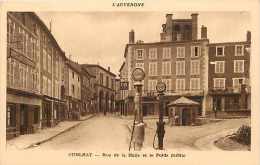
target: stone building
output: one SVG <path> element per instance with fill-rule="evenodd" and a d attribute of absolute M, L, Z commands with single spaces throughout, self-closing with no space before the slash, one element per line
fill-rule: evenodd
<path fill-rule="evenodd" d="M 95 111 L 95 100 L 94 95 L 95 91 L 94 86 L 94 81 L 96 76 L 91 74 L 87 71 L 87 69 L 82 66 L 81 67 L 81 100 L 82 104 L 81 115 L 85 115 L 87 114 L 94 113 Z"/>
<path fill-rule="evenodd" d="M 231 42 L 215 43 L 211 43 L 208 45 L 209 49 L 209 91 L 210 99 L 212 107 L 211 109 L 216 110 L 219 117 L 225 115 L 246 115 L 250 114 L 250 104 L 251 100 L 250 95 L 251 92 L 250 87 L 250 57 L 251 33 L 247 31 L 247 40 L 240 42 Z"/>
<path fill-rule="evenodd" d="M 89 73 L 96 76 L 94 85 L 95 89 L 96 107 L 95 106 L 96 112 L 101 112 L 105 114 L 108 112 L 112 113 L 113 111 L 114 113 L 115 105 L 115 81 L 116 75 L 110 71 L 110 68 L 106 69 L 100 66 L 101 65 L 89 64 L 83 64 L 83 67 L 88 68 L 86 69 L 90 72 Z"/>
<path fill-rule="evenodd" d="M 78 63 L 74 62 L 69 59 L 67 59 L 66 63 L 67 67 L 68 83 L 68 92 L 66 96 L 68 111 L 68 119 L 72 119 L 75 120 L 79 119 L 82 106 L 81 97 L 81 67 Z"/>
<path fill-rule="evenodd" d="M 35 13 L 31 12 L 8 12 L 7 15 L 7 110 L 7 139 L 22 134 L 32 133 L 36 131 L 40 128 L 51 127 L 58 123 L 60 119 L 59 111 L 60 107 L 64 106 L 64 101 L 62 97 L 61 90 L 65 91 L 66 87 L 62 88 L 62 84 L 65 83 L 64 70 L 66 56 L 47 27 Z"/>
<path fill-rule="evenodd" d="M 134 68 L 141 68 L 145 71 L 146 76 L 143 82 L 143 90 L 142 103 L 143 115 L 157 114 L 158 110 L 158 102 L 156 98 L 157 94 L 155 88 L 157 81 L 161 79 L 166 85 L 167 89 L 165 99 L 167 103 L 181 96 L 186 96 L 200 103 L 199 114 L 205 114 L 203 106 L 206 106 L 204 96 L 207 91 L 208 86 L 207 85 L 208 78 L 207 69 L 208 56 L 207 55 L 207 45 L 209 42 L 207 38 L 198 39 L 196 29 L 192 27 L 197 25 L 197 14 L 192 14 L 192 19 L 187 19 L 176 20 L 172 19 L 172 15 L 168 14 L 166 16 L 166 24 L 163 24 L 163 33 L 161 33 L 161 42 L 148 43 L 131 41 L 126 46 L 124 57 L 125 57 L 125 70 L 120 70 L 123 76 L 123 71 L 127 70 L 127 80 L 129 84 L 128 98 L 124 101 L 127 103 L 125 108 L 128 114 L 132 114 L 134 92 L 133 83 L 130 76 Z M 129 38 L 134 38 L 132 36 L 134 32 L 131 30 Z"/>
<path fill-rule="evenodd" d="M 127 115 L 127 111 L 128 107 L 132 104 L 128 105 L 128 101 L 133 102 L 133 97 L 129 95 L 128 94 L 129 90 L 128 88 L 126 89 L 120 89 L 120 97 L 119 104 L 120 114 L 123 115 Z M 128 76 L 127 63 L 125 62 L 124 61 L 119 70 L 119 72 L 120 83 L 127 83 L 129 87 Z M 130 34 L 134 35 L 133 31 L 131 32 L 130 33 Z"/>
<path fill-rule="evenodd" d="M 200 38 L 198 38 L 198 13 L 191 14 L 191 19 L 172 19 L 172 14 L 166 14 L 166 23 L 162 25 L 162 31 L 159 42 L 147 43 L 139 40 L 135 42 L 135 35 L 133 29 L 129 33 L 129 43 L 125 46 L 124 61 L 119 71 L 121 82 L 129 82 L 129 91 L 121 90 L 122 99 L 121 104 L 121 115 L 133 114 L 134 104 L 133 99 L 135 91 L 131 77 L 132 71 L 136 68 L 142 68 L 147 76 L 143 79 L 142 102 L 142 107 L 143 115 L 157 115 L 159 106 L 155 87 L 159 79 L 165 82 L 167 89 L 164 98 L 166 104 L 167 104 L 183 96 L 199 103 L 198 110 L 198 115 L 203 116 L 209 115 L 213 110 L 213 104 L 226 109 L 230 106 L 232 101 L 228 101 L 229 96 L 225 96 L 224 91 L 215 90 L 214 85 L 223 84 L 222 81 L 225 77 L 228 86 L 232 87 L 232 82 L 236 87 L 241 78 L 244 84 L 246 84 L 247 88 L 241 88 L 241 92 L 247 93 L 241 97 L 237 93 L 236 95 L 242 99 L 244 103 L 242 107 L 248 107 L 250 103 L 250 95 L 248 91 L 249 67 L 250 59 L 249 53 L 245 51 L 250 47 L 249 39 L 245 42 L 221 43 L 210 43 L 207 34 L 207 27 L 202 25 L 200 31 Z M 225 61 L 228 70 L 220 74 L 214 72 L 214 67 L 212 63 L 217 63 L 215 66 L 219 69 L 223 62 L 217 61 Z M 216 50 L 221 51 L 226 50 L 226 55 L 216 56 Z M 248 38 L 250 38 L 250 33 L 247 34 Z M 168 114 L 168 110 L 166 107 L 166 114 Z M 244 55 L 236 55 L 240 53 Z M 218 47 L 223 47 L 222 50 Z M 230 102 L 225 104 L 223 102 Z"/>

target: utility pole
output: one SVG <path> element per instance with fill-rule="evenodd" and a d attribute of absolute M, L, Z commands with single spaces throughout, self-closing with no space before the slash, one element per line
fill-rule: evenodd
<path fill-rule="evenodd" d="M 156 89 L 158 93 L 159 103 L 159 121 L 157 123 L 157 127 L 158 143 L 158 148 L 159 150 L 163 150 L 163 140 L 165 132 L 165 131 L 164 127 L 165 123 L 163 120 L 164 114 L 164 109 L 165 109 L 164 105 L 164 101 L 163 99 L 164 93 L 166 89 L 166 84 L 161 81 L 159 81 L 156 86 Z"/>

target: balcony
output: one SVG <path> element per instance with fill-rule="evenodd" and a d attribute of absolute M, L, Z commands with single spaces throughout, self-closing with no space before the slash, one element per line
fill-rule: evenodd
<path fill-rule="evenodd" d="M 242 90 L 241 86 L 237 86 L 239 87 L 235 87 L 219 88 L 215 88 L 209 89 L 209 94 L 214 94 L 212 95 L 217 94 L 241 94 Z M 251 87 L 249 85 L 245 85 L 244 88 L 245 89 L 244 92 L 248 94 L 251 93 Z"/>
<path fill-rule="evenodd" d="M 163 93 L 167 96 L 202 96 L 204 95 L 204 91 L 202 90 L 186 90 L 182 91 L 170 90 L 171 91 L 167 91 Z M 142 96 L 148 96 L 146 97 L 152 96 L 150 97 L 154 96 L 157 96 L 158 94 L 158 92 L 154 90 L 153 91 L 147 90 L 143 90 L 142 92 Z M 135 90 L 129 90 L 128 96 L 135 96 Z"/>

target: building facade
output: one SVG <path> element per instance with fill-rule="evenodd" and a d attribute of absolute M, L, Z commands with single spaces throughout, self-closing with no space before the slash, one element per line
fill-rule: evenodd
<path fill-rule="evenodd" d="M 40 88 L 39 81 L 40 83 L 40 50 L 39 52 L 40 47 L 39 32 L 34 25 L 32 28 L 30 25 L 38 21 L 31 18 L 33 17 L 23 15 L 19 13 L 12 13 L 8 12 L 7 17 L 7 104 L 6 115 L 7 139 L 22 134 L 31 133 L 40 126 L 41 97 Z"/>
<path fill-rule="evenodd" d="M 172 19 L 172 14 L 166 14 L 166 23 L 162 25 L 162 32 L 160 35 L 160 42 L 146 43 L 140 40 L 136 42 L 133 29 L 129 34 L 129 42 L 126 46 L 124 56 L 125 59 L 119 71 L 121 82 L 129 82 L 129 91 L 121 90 L 121 94 L 123 99 L 121 109 L 121 115 L 133 114 L 134 104 L 133 98 L 135 91 L 132 79 L 131 74 L 135 68 L 142 68 L 146 75 L 143 81 L 142 98 L 142 110 L 144 116 L 157 114 L 159 106 L 155 87 L 158 81 L 163 81 L 166 85 L 166 90 L 164 98 L 166 104 L 183 96 L 199 103 L 198 115 L 203 116 L 211 115 L 217 105 L 217 109 L 231 109 L 234 98 L 230 99 L 225 90 L 221 91 L 215 89 L 220 86 L 226 89 L 223 83 L 227 82 L 226 87 L 232 88 L 238 86 L 238 82 L 242 81 L 242 86 L 247 88 L 242 88 L 236 95 L 233 91 L 232 95 L 239 97 L 238 101 L 242 99 L 244 103 L 238 107 L 233 107 L 233 111 L 238 108 L 242 110 L 249 109 L 250 101 L 249 67 L 250 59 L 250 53 L 246 50 L 250 48 L 250 43 L 248 38 L 246 42 L 220 43 L 210 43 L 207 34 L 207 27 L 202 25 L 200 31 L 200 39 L 198 39 L 198 14 L 191 14 L 191 19 Z M 216 55 L 216 50 L 220 53 L 225 52 L 225 55 Z M 225 72 L 223 72 L 223 65 L 226 65 Z M 249 39 L 252 34 L 247 34 Z M 244 96 L 238 95 L 245 92 Z M 168 114 L 168 108 L 165 113 Z M 215 68 L 213 65 L 216 63 Z"/>
<path fill-rule="evenodd" d="M 94 97 L 96 98 L 96 108 L 95 106 L 96 112 L 100 112 L 104 113 L 105 116 L 107 112 L 112 113 L 114 112 L 115 108 L 115 81 L 116 75 L 110 71 L 110 68 L 106 69 L 98 65 L 92 64 L 83 64 L 83 65 L 90 73 L 91 74 L 96 76 L 95 81 L 95 85 L 94 83 L 95 89 L 95 93 Z"/>
<path fill-rule="evenodd" d="M 230 114 L 231 115 L 243 115 L 250 114 L 250 104 L 251 100 L 250 95 L 251 92 L 250 87 L 250 53 L 251 37 L 251 33 L 247 31 L 247 40 L 243 42 L 215 43 L 209 44 L 209 94 L 211 97 L 211 101 L 212 109 L 220 115 Z"/>
<path fill-rule="evenodd" d="M 81 97 L 81 67 L 79 64 L 72 61 L 68 59 L 66 63 L 67 64 L 68 86 L 68 95 L 66 96 L 67 100 L 68 112 L 68 119 L 72 119 L 75 120 L 79 119 L 82 106 Z"/>
<path fill-rule="evenodd" d="M 85 115 L 87 114 L 94 113 L 95 111 L 95 100 L 94 95 L 95 91 L 94 86 L 95 75 L 90 74 L 87 70 L 87 69 L 82 66 L 81 67 L 81 100 L 82 104 L 81 115 Z"/>
<path fill-rule="evenodd" d="M 127 62 L 123 62 L 123 63 L 120 68 L 119 71 L 120 84 L 121 83 L 126 83 L 128 84 L 128 88 L 122 89 L 120 87 L 120 99 L 119 103 L 120 113 L 122 115 L 127 115 L 127 109 L 130 108 L 131 104 L 128 104 L 128 102 L 133 102 L 133 96 L 128 95 L 129 91 L 128 73 L 128 67 L 127 69 L 128 64 Z M 132 32 L 134 31 L 130 32 L 130 35 L 134 33 Z"/>
<path fill-rule="evenodd" d="M 133 109 L 133 100 L 134 92 L 133 82 L 130 76 L 132 72 L 135 68 L 142 68 L 146 74 L 146 76 L 143 82 L 142 105 L 143 115 L 153 115 L 158 113 L 159 104 L 156 98 L 157 95 L 155 87 L 158 81 L 161 80 L 166 83 L 167 90 L 165 98 L 167 103 L 181 96 L 187 96 L 201 103 L 199 114 L 206 113 L 202 111 L 202 106 L 206 106 L 204 96 L 207 91 L 208 86 L 207 85 L 208 78 L 207 71 L 207 64 L 208 60 L 207 51 L 208 51 L 207 46 L 209 42 L 207 38 L 199 39 L 192 34 L 195 33 L 193 26 L 197 26 L 197 23 L 193 21 L 197 19 L 197 14 L 192 14 L 192 19 L 173 20 L 172 15 L 166 14 L 166 24 L 163 24 L 163 33 L 161 33 L 161 42 L 150 43 L 136 42 L 130 40 L 129 44 L 127 44 L 125 54 L 125 68 L 121 69 L 122 78 L 126 78 L 129 83 L 129 91 L 126 101 L 127 103 L 124 108 L 124 113 L 132 114 L 131 110 Z M 133 38 L 134 32 L 130 31 L 129 38 Z M 169 31 L 165 29 L 171 29 Z M 126 74 L 126 69 L 128 73 Z"/>
<path fill-rule="evenodd" d="M 7 138 L 11 138 L 23 134 L 36 132 L 38 129 L 53 126 L 58 123 L 61 106 L 65 104 L 61 93 L 62 85 L 65 81 L 63 69 L 65 60 L 66 59 L 65 55 L 48 29 L 38 16 L 34 13 L 30 12 L 8 12 L 7 17 L 7 97 Z M 63 88 L 63 92 L 67 89 Z"/>

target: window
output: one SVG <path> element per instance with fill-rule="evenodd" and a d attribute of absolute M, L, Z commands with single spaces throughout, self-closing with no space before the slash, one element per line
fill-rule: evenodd
<path fill-rule="evenodd" d="M 216 61 L 215 64 L 215 73 L 224 73 L 225 71 L 225 61 Z"/>
<path fill-rule="evenodd" d="M 149 59 L 157 59 L 157 48 L 149 48 Z"/>
<path fill-rule="evenodd" d="M 200 90 L 200 78 L 191 78 L 190 81 L 190 90 Z"/>
<path fill-rule="evenodd" d="M 103 85 L 103 73 L 100 73 L 100 85 Z"/>
<path fill-rule="evenodd" d="M 72 94 L 74 97 L 75 93 L 75 87 L 72 83 L 71 87 L 72 85 Z"/>
<path fill-rule="evenodd" d="M 78 83 L 80 81 L 80 77 L 78 75 Z"/>
<path fill-rule="evenodd" d="M 217 89 L 225 89 L 225 78 L 216 78 L 212 79 L 214 80 L 214 88 Z"/>
<path fill-rule="evenodd" d="M 171 91 L 171 79 L 162 79 L 162 83 L 163 81 L 166 85 L 166 91 Z"/>
<path fill-rule="evenodd" d="M 156 90 L 157 80 L 148 80 L 148 91 L 155 91 Z"/>
<path fill-rule="evenodd" d="M 144 63 L 136 63 L 136 68 L 140 68 L 144 70 Z"/>
<path fill-rule="evenodd" d="M 143 60 L 144 58 L 144 49 L 136 49 L 136 60 Z"/>
<path fill-rule="evenodd" d="M 7 85 L 9 86 L 13 86 L 14 84 L 14 60 L 10 58 L 8 59 L 7 74 L 8 78 L 7 79 Z"/>
<path fill-rule="evenodd" d="M 43 70 L 46 70 L 47 66 L 47 61 L 46 60 L 47 56 L 46 51 L 47 50 L 43 49 L 43 56 L 42 54 L 43 63 L 42 61 L 43 66 Z"/>
<path fill-rule="evenodd" d="M 244 54 L 244 46 L 242 45 L 236 45 L 235 48 L 235 56 L 243 56 Z"/>
<path fill-rule="evenodd" d="M 8 105 L 7 108 L 6 119 L 6 123 L 7 127 L 15 127 L 16 123 L 15 124 L 16 120 L 16 112 L 13 106 L 12 105 Z"/>
<path fill-rule="evenodd" d="M 19 73 L 20 71 L 19 80 L 20 78 L 18 86 L 21 88 L 23 88 L 23 85 L 24 73 L 23 65 L 21 63 L 19 66 Z"/>
<path fill-rule="evenodd" d="M 48 59 L 48 72 L 51 73 L 51 66 L 52 68 L 51 60 L 51 56 L 49 55 L 47 55 Z"/>
<path fill-rule="evenodd" d="M 106 87 L 109 87 L 109 78 L 110 77 L 106 76 Z"/>
<path fill-rule="evenodd" d="M 169 47 L 164 47 L 163 50 L 163 54 L 162 58 L 165 59 L 170 59 L 171 57 L 171 48 Z"/>
<path fill-rule="evenodd" d="M 181 91 L 185 90 L 185 79 L 176 79 L 176 91 Z"/>
<path fill-rule="evenodd" d="M 238 88 L 242 85 L 240 84 L 245 84 L 245 78 L 232 78 L 233 84 L 234 89 L 235 88 Z"/>
<path fill-rule="evenodd" d="M 171 62 L 169 61 L 165 61 L 167 62 L 162 62 L 162 75 L 170 75 L 171 73 Z"/>
<path fill-rule="evenodd" d="M 157 74 L 157 62 L 150 62 L 149 65 L 149 75 L 152 76 L 156 76 Z"/>
<path fill-rule="evenodd" d="M 234 73 L 243 73 L 244 71 L 244 60 L 234 60 Z"/>
<path fill-rule="evenodd" d="M 200 55 L 200 47 L 198 46 L 192 46 L 191 49 L 191 57 L 199 57 Z"/>
<path fill-rule="evenodd" d="M 74 80 L 74 72 L 72 70 L 72 77 Z"/>
<path fill-rule="evenodd" d="M 23 88 L 26 89 L 27 87 L 27 85 L 28 81 L 27 83 L 28 75 L 28 66 L 24 65 L 24 73 L 23 84 Z"/>
<path fill-rule="evenodd" d="M 185 75 L 185 61 L 176 61 L 176 75 Z"/>
<path fill-rule="evenodd" d="M 115 80 L 111 79 L 111 89 L 114 89 L 114 81 Z"/>
<path fill-rule="evenodd" d="M 182 34 L 181 33 L 177 33 L 176 39 L 177 41 L 181 41 L 182 37 Z"/>
<path fill-rule="evenodd" d="M 198 60 L 191 60 L 191 75 L 199 75 L 200 73 L 200 61 Z"/>
<path fill-rule="evenodd" d="M 185 47 L 177 47 L 177 58 L 185 58 Z"/>
<path fill-rule="evenodd" d="M 224 56 L 224 46 L 217 46 L 216 49 L 216 56 Z"/>

